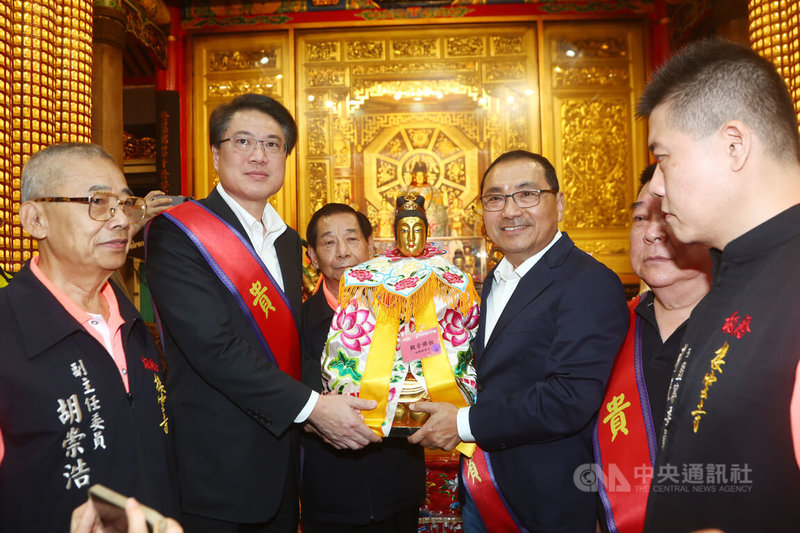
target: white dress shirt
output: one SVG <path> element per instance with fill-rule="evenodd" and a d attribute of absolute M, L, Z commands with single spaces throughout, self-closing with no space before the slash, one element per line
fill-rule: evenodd
<path fill-rule="evenodd" d="M 259 220 L 254 217 L 223 189 L 221 182 L 215 187 L 220 195 L 233 212 L 245 230 L 247 236 L 259 257 L 265 265 L 277 284 L 284 290 L 282 274 L 276 250 L 274 245 L 278 237 L 286 231 L 288 227 L 268 201 Z"/>
<path fill-rule="evenodd" d="M 271 204 L 267 202 L 260 219 L 256 219 L 224 190 L 220 182 L 216 187 L 217 191 L 233 212 L 246 231 L 247 235 L 256 252 L 281 290 L 285 290 L 279 261 L 275 244 L 278 237 L 286 231 L 288 227 Z M 312 390 L 308 401 L 294 420 L 295 423 L 303 423 L 311 413 L 317 402 L 319 394 Z"/>
<path fill-rule="evenodd" d="M 494 281 L 486 298 L 486 310 L 484 340 L 484 348 L 488 342 L 499 318 L 521 280 L 557 241 L 561 237 L 561 233 L 558 229 L 556 234 L 547 246 L 526 260 L 516 268 L 504 257 L 494 271 Z M 475 442 L 469 423 L 469 407 L 459 408 L 457 419 L 458 436 L 465 442 Z"/>

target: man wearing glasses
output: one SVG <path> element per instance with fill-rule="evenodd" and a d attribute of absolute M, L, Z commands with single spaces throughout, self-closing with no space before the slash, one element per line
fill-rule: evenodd
<path fill-rule="evenodd" d="M 592 429 L 614 358 L 624 337 L 628 320 L 622 284 L 613 272 L 577 248 L 567 235 L 557 229 L 564 212 L 565 199 L 550 161 L 540 155 L 520 150 L 503 154 L 488 167 L 481 186 L 484 222 L 488 235 L 505 256 L 487 277 L 483 288 L 480 324 L 474 347 L 478 394 L 475 406 L 458 409 L 446 403 L 417 404 L 415 409 L 431 411 L 431 418 L 410 440 L 432 448 L 452 449 L 459 441 L 478 443 L 471 459 L 462 458 L 461 480 L 466 491 L 463 511 L 464 531 L 549 531 L 594 532 L 596 519 L 596 496 L 581 475 L 582 466 L 592 462 Z"/>
<path fill-rule="evenodd" d="M 321 396 L 299 381 L 301 358 L 297 324 L 301 308 L 301 248 L 298 234 L 284 223 L 267 200 L 283 186 L 287 157 L 296 143 L 297 131 L 293 118 L 280 103 L 263 95 L 245 94 L 214 110 L 209 121 L 210 145 L 220 184 L 201 202 L 187 202 L 154 219 L 147 234 L 147 273 L 162 329 L 169 372 L 170 407 L 175 419 L 175 441 L 182 502 L 182 524 L 188 532 L 296 532 L 298 521 L 299 455 L 297 428 L 302 423 L 337 448 L 358 448 L 380 439 L 361 421 L 359 409 L 373 409 L 376 403 L 342 395 Z"/>
<path fill-rule="evenodd" d="M 53 145 L 33 155 L 23 168 L 19 218 L 25 230 L 37 241 L 39 252 L 14 277 L 13 282 L 0 291 L 0 437 L 0 531 L 68 531 L 72 510 L 86 500 L 87 488 L 98 482 L 171 516 L 178 517 L 178 493 L 168 435 L 173 426 L 164 409 L 164 377 L 156 349 L 141 317 L 119 288 L 107 282 L 112 273 L 124 263 L 135 225 L 145 217 L 145 200 L 132 196 L 124 177 L 111 156 L 99 146 L 87 144 Z"/>

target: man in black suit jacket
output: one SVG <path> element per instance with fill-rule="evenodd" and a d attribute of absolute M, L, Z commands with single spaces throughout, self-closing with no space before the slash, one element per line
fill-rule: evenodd
<path fill-rule="evenodd" d="M 461 440 L 478 443 L 477 458 L 486 457 L 492 475 L 479 475 L 471 460 L 462 471 L 462 483 L 468 482 L 463 517 L 466 532 L 508 530 L 562 532 L 594 532 L 596 520 L 596 495 L 581 484 L 582 465 L 592 462 L 592 429 L 613 361 L 625 335 L 628 322 L 623 287 L 614 273 L 582 251 L 556 226 L 563 216 L 564 202 L 553 166 L 542 156 L 524 151 L 514 151 L 501 155 L 486 171 L 481 188 L 486 232 L 505 257 L 487 277 L 483 289 L 480 324 L 474 347 L 478 392 L 476 405 L 460 409 L 441 403 L 415 406 L 432 413 L 430 420 L 410 440 L 429 447 L 451 449 Z M 487 487 L 500 495 L 500 512 L 488 513 L 482 505 Z M 499 526 L 503 515 L 507 526 Z"/>
<path fill-rule="evenodd" d="M 182 499 L 182 523 L 188 532 L 235 532 L 245 523 L 251 532 L 295 532 L 298 524 L 299 454 L 296 424 L 305 423 L 337 447 L 357 448 L 380 439 L 361 421 L 359 409 L 374 408 L 374 403 L 343 396 L 321 396 L 287 374 L 268 359 L 257 334 L 235 298 L 188 235 L 167 215 L 152 220 L 147 239 L 147 274 L 163 330 L 168 368 L 169 409 L 174 421 L 174 438 Z M 214 163 L 221 182 L 201 204 L 227 223 L 251 246 L 285 297 L 295 321 L 301 306 L 301 249 L 298 234 L 286 225 L 267 201 L 283 184 L 287 156 L 295 144 L 297 132 L 293 118 L 283 106 L 267 96 L 246 94 L 215 110 L 209 120 L 209 134 Z M 261 330 L 265 338 L 278 333 Z"/>
<path fill-rule="evenodd" d="M 303 474 L 301 495 L 302 503 L 303 529 L 305 533 L 413 533 L 417 531 L 419 507 L 425 495 L 425 476 L 424 449 L 401 439 L 391 438 L 357 451 L 332 449 L 314 434 L 304 437 Z M 345 204 L 328 203 L 312 216 L 307 229 L 308 253 L 313 265 L 322 273 L 323 279 L 319 290 L 303 304 L 302 323 L 303 363 L 303 382 L 317 391 L 321 391 L 321 357 L 337 304 L 340 278 L 346 269 L 369 259 L 373 248 L 372 229 L 368 218 Z"/>

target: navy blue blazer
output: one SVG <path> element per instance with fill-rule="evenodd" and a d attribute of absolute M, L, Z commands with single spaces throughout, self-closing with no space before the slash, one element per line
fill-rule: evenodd
<path fill-rule="evenodd" d="M 296 477 L 288 486 L 299 487 L 299 441 L 293 422 L 308 400 L 311 390 L 282 371 L 268 360 L 246 317 L 235 300 L 188 237 L 166 217 L 160 216 L 152 220 L 147 237 L 147 278 L 162 322 L 167 370 L 168 407 L 172 416 L 183 512 L 238 523 L 262 522 L 271 518 L 278 508 L 289 476 Z M 275 242 L 285 290 L 295 316 L 299 317 L 301 305 L 301 248 L 298 234 L 289 227 Z M 201 203 L 230 224 L 246 238 L 244 229 L 217 191 L 213 190 Z"/>
<path fill-rule="evenodd" d="M 494 270 L 487 276 L 483 290 L 480 324 L 474 348 L 477 377 L 477 402 L 470 410 L 470 428 L 479 446 L 489 453 L 495 478 L 502 494 L 516 515 L 531 532 L 594 532 L 597 517 L 596 494 L 576 485 L 574 479 L 576 468 L 592 461 L 592 430 L 614 359 L 626 334 L 628 317 L 623 287 L 615 273 L 576 247 L 565 232 L 520 282 L 501 314 L 488 342 L 484 342 L 487 297 L 492 289 Z"/>

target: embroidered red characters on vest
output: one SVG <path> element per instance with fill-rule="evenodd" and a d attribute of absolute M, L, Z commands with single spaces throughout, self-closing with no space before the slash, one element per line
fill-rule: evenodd
<path fill-rule="evenodd" d="M 157 364 L 151 359 L 142 355 L 141 358 L 144 368 L 155 372 L 159 372 L 159 368 Z"/>
<path fill-rule="evenodd" d="M 731 316 L 725 319 L 721 330 L 726 333 L 739 339 L 740 339 L 746 334 L 750 332 L 750 325 L 752 318 L 750 315 L 746 315 L 739 324 L 740 316 L 737 311 L 734 311 Z"/>

